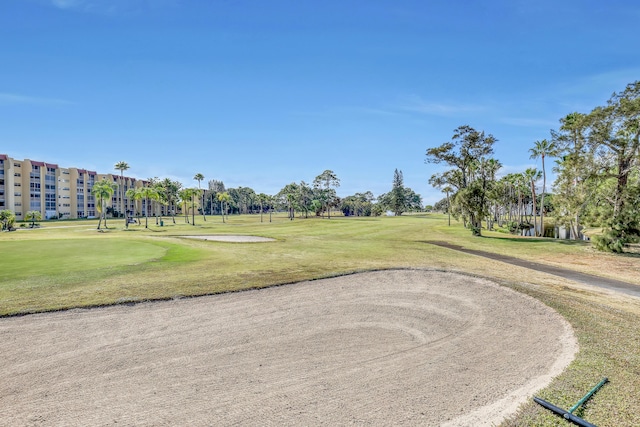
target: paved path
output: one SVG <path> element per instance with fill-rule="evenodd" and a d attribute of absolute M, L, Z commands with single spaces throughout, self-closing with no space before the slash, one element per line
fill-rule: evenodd
<path fill-rule="evenodd" d="M 579 272 L 572 270 L 529 261 L 509 256 L 484 251 L 465 248 L 461 246 L 441 241 L 428 241 L 427 243 L 453 250 L 484 257 L 545 273 L 554 275 L 578 282 L 597 287 L 615 291 L 637 297 L 640 297 L 640 286 L 630 283 Z"/>

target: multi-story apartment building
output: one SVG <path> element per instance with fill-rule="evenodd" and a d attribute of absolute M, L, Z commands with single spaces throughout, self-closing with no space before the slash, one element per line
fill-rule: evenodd
<path fill-rule="evenodd" d="M 143 181 L 114 174 L 99 174 L 94 171 L 76 168 L 62 168 L 55 164 L 36 161 L 28 159 L 20 160 L 13 159 L 5 154 L 0 154 L 0 210 L 8 209 L 15 213 L 17 220 L 23 220 L 27 211 L 39 211 L 43 219 L 62 218 L 91 218 L 97 216 L 96 202 L 91 192 L 93 184 L 103 179 L 111 180 L 118 186 L 109 204 L 118 213 L 124 208 L 131 214 L 142 209 L 142 206 L 136 206 L 136 201 L 125 199 L 126 207 L 122 199 L 122 184 L 125 193 L 129 188 L 143 186 Z"/>

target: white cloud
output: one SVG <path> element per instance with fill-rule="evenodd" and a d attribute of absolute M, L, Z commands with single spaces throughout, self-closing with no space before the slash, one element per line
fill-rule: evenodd
<path fill-rule="evenodd" d="M 429 115 L 444 116 L 455 116 L 463 114 L 467 114 L 473 112 L 479 112 L 487 110 L 485 106 L 470 104 L 461 104 L 441 102 L 430 102 L 426 101 L 421 97 L 416 95 L 412 95 L 400 101 L 399 105 L 395 106 L 398 110 L 412 112 Z"/>
<path fill-rule="evenodd" d="M 151 10 L 165 8 L 177 5 L 177 0 L 45 0 L 58 9 L 77 11 L 102 15 L 126 15 L 139 13 Z"/>
<path fill-rule="evenodd" d="M 554 128 L 558 126 L 558 120 L 550 120 L 529 118 L 507 117 L 502 117 L 498 120 L 505 124 L 516 126 L 525 127 L 543 127 Z"/>
<path fill-rule="evenodd" d="M 72 103 L 65 100 L 52 98 L 48 98 L 28 96 L 16 94 L 4 93 L 0 93 L 0 105 L 15 105 L 19 104 L 34 105 L 67 105 Z"/>
<path fill-rule="evenodd" d="M 52 0 L 52 4 L 56 7 L 63 9 L 67 9 L 77 7 L 82 5 L 83 1 L 84 0 Z"/>

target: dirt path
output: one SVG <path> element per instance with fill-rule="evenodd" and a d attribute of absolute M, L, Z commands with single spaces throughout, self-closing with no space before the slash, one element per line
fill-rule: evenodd
<path fill-rule="evenodd" d="M 189 299 L 0 319 L 0 425 L 94 426 L 99 425 L 267 425 L 493 425 L 564 369 L 578 349 L 571 328 L 559 315 L 536 300 L 482 279 L 456 274 L 422 270 L 399 270 L 358 274 L 260 290 Z"/>
<path fill-rule="evenodd" d="M 640 286 L 630 283 L 579 272 L 572 270 L 529 261 L 505 255 L 484 251 L 465 248 L 461 246 L 452 244 L 447 242 L 433 241 L 427 243 L 454 250 L 487 258 L 514 265 L 531 269 L 545 273 L 554 275 L 578 282 L 597 287 L 623 293 L 631 296 L 640 297 Z"/>

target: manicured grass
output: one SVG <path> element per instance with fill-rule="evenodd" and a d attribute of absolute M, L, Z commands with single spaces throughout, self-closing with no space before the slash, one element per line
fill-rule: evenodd
<path fill-rule="evenodd" d="M 166 253 L 167 249 L 151 242 L 116 239 L 69 239 L 31 240 L 3 242 L 3 252 L 2 261 L 3 267 L 0 271 L 0 283 L 15 279 L 34 278 L 40 276 L 55 276 L 99 269 L 116 269 L 122 266 L 138 264 L 153 259 L 158 259 Z"/>
<path fill-rule="evenodd" d="M 485 237 L 475 239 L 455 221 L 450 228 L 444 215 L 421 214 L 398 217 L 367 218 L 297 219 L 290 222 L 284 215 L 264 216 L 262 223 L 258 215 L 232 216 L 224 225 L 219 217 L 196 217 L 196 226 L 186 224 L 184 218 L 164 219 L 164 226 L 159 228 L 151 218 L 148 229 L 134 224 L 124 231 L 122 221 L 109 221 L 110 230 L 100 233 L 95 230 L 96 222 L 86 221 L 44 222 L 42 229 L 0 233 L 0 314 L 4 315 L 182 296 L 207 294 L 273 285 L 367 270 L 393 268 L 432 268 L 458 271 L 490 278 L 502 284 L 531 295 L 557 310 L 574 326 L 582 350 L 567 370 L 539 395 L 565 408 L 570 407 L 605 375 L 611 380 L 579 415 L 600 426 L 640 426 L 640 302 L 634 298 L 601 293 L 560 278 L 431 245 L 429 241 L 446 241 L 474 249 L 500 253 L 640 284 L 640 257 L 604 254 L 594 251 L 588 243 L 514 237 L 504 233 L 485 233 Z M 564 422 L 531 402 L 505 426 L 556 426 Z M 271 237 L 277 241 L 269 243 L 232 243 L 184 239 L 187 234 L 238 234 Z"/>

